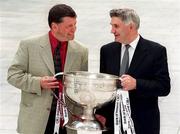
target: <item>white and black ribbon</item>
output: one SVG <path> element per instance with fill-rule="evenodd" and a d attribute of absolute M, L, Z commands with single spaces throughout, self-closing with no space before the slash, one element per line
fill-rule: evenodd
<path fill-rule="evenodd" d="M 121 110 L 120 106 L 121 108 L 121 100 L 120 95 L 121 95 L 119 91 L 120 90 L 117 90 L 116 97 L 115 107 L 114 112 L 114 134 L 122 134 L 121 131 L 121 111 L 119 110 Z"/>
<path fill-rule="evenodd" d="M 124 91 L 121 89 L 117 89 L 116 99 L 115 103 L 114 118 L 114 134 L 123 134 L 121 133 L 130 134 L 135 134 L 135 130 L 133 121 L 131 117 L 131 111 L 130 104 L 129 95 L 128 91 Z M 121 124 L 122 126 L 123 132 L 121 132 Z M 122 125 L 121 123 L 122 121 Z"/>
<path fill-rule="evenodd" d="M 52 134 L 59 134 L 59 130 L 61 119 L 63 119 L 64 120 L 63 125 L 63 126 L 67 124 L 68 120 L 68 112 L 67 107 L 62 104 L 66 102 L 65 101 L 64 93 L 59 92 L 59 97 L 57 101 L 56 111 L 55 122 L 54 129 L 54 133 Z"/>

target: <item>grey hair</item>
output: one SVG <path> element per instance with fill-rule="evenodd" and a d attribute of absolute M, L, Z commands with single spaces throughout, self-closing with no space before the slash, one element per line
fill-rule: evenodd
<path fill-rule="evenodd" d="M 123 8 L 119 9 L 114 9 L 110 10 L 110 17 L 117 17 L 121 19 L 125 24 L 128 24 L 132 22 L 135 24 L 137 30 L 138 28 L 139 30 L 140 23 L 140 19 L 138 15 L 133 9 L 126 8 Z"/>

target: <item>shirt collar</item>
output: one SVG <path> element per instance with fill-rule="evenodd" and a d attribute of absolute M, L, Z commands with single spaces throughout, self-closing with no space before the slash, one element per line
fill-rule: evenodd
<path fill-rule="evenodd" d="M 133 49 L 135 49 L 137 45 L 140 38 L 139 33 L 138 35 L 135 39 L 134 41 L 129 44 Z"/>
<path fill-rule="evenodd" d="M 54 49 L 57 47 L 58 41 L 54 36 L 50 30 L 49 32 L 49 36 L 51 47 Z"/>
<path fill-rule="evenodd" d="M 51 46 L 53 50 L 57 47 L 58 43 L 61 42 L 60 44 L 64 46 L 66 46 L 68 43 L 68 41 L 61 41 L 63 42 L 59 41 L 58 40 L 54 35 L 53 35 L 51 31 L 49 31 L 49 38 Z"/>

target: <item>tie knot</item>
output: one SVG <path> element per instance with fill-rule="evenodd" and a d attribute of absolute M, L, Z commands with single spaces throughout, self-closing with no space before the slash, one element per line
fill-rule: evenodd
<path fill-rule="evenodd" d="M 59 42 L 56 47 L 56 49 L 60 49 L 61 45 L 61 43 Z"/>
<path fill-rule="evenodd" d="M 127 48 L 125 49 L 129 49 L 130 45 L 128 44 L 124 46 Z"/>

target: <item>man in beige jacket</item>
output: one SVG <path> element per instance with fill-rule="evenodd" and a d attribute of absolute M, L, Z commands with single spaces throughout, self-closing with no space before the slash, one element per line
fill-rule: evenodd
<path fill-rule="evenodd" d="M 83 47 L 82 44 L 74 40 L 74 36 L 76 29 L 76 14 L 74 10 L 69 6 L 64 4 L 60 4 L 56 5 L 50 9 L 48 19 L 50 30 L 47 34 L 41 36 L 28 39 L 21 41 L 18 49 L 11 65 L 8 70 L 8 75 L 7 79 L 10 84 L 21 90 L 21 98 L 19 115 L 18 120 L 18 125 L 17 132 L 25 134 L 53 134 L 54 129 L 54 125 L 55 113 L 52 107 L 53 95 L 52 93 L 54 88 L 59 88 L 59 83 L 56 78 L 53 77 L 55 74 L 53 59 L 54 52 L 57 45 L 61 45 L 60 49 L 61 65 L 62 71 L 66 72 L 73 71 L 88 71 L 88 52 L 87 48 Z M 73 111 L 74 112 L 78 113 L 80 108 L 68 103 Z M 66 132 L 65 128 L 60 128 L 60 133 L 65 134 Z M 68 116 L 71 118 L 71 115 Z"/>

